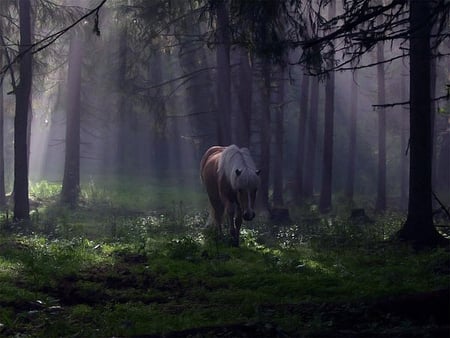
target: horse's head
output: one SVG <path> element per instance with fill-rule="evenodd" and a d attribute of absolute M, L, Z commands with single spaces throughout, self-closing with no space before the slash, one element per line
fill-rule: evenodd
<path fill-rule="evenodd" d="M 259 185 L 259 178 L 260 170 L 254 170 L 247 168 L 243 170 L 237 169 L 235 170 L 236 180 L 236 188 L 237 199 L 239 206 L 241 210 L 243 219 L 247 221 L 251 221 L 255 216 L 254 206 L 256 197 L 257 190 Z"/>

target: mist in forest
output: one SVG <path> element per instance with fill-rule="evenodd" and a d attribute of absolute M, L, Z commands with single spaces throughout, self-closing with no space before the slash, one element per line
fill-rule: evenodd
<path fill-rule="evenodd" d="M 98 12 L 85 18 L 34 56 L 33 82 L 30 107 L 29 178 L 31 184 L 42 181 L 62 183 L 70 142 L 79 143 L 80 185 L 94 183 L 104 187 L 117 182 L 136 181 L 144 185 L 165 185 L 181 190 L 185 188 L 203 191 L 199 176 L 199 162 L 206 149 L 213 145 L 235 144 L 249 148 L 257 164 L 268 171 L 268 205 L 287 207 L 318 203 L 321 191 L 323 164 L 326 85 L 331 73 L 315 75 L 301 61 L 301 48 L 289 50 L 282 66 L 237 43 L 228 43 L 227 79 L 223 77 L 222 45 L 214 15 L 208 14 L 201 1 L 107 1 Z M 409 114 L 407 102 L 409 98 L 409 60 L 404 55 L 405 42 L 378 42 L 379 46 L 360 56 L 358 64 L 342 67 L 333 72 L 334 86 L 332 165 L 332 187 L 333 205 L 346 202 L 354 208 L 376 208 L 380 171 L 384 170 L 386 209 L 405 210 L 407 205 L 409 156 Z M 450 203 L 450 123 L 447 100 L 436 100 L 433 113 L 433 187 L 445 204 Z M 33 42 L 66 26 L 99 4 L 93 1 L 60 1 L 47 8 L 43 0 L 32 3 L 34 19 Z M 5 176 L 6 191 L 11 191 L 13 184 L 13 137 L 14 97 L 5 94 L 11 90 L 8 71 L 3 80 Z M 432 77 L 435 98 L 444 95 L 448 89 L 449 70 L 448 45 L 441 44 L 438 53 L 445 56 L 434 59 Z M 2 10 L 11 17 L 18 16 L 13 6 L 2 2 Z M 269 149 L 269 166 L 262 163 L 263 146 L 267 142 Z M 3 34 L 11 41 L 17 35 L 17 30 L 5 28 Z M 226 82 L 230 83 L 228 101 L 225 105 L 222 96 Z M 380 149 L 380 127 L 385 129 L 385 149 Z M 79 114 L 79 126 L 69 125 L 73 114 Z M 79 138 L 69 138 L 70 131 L 79 129 Z M 334 58 L 345 60 L 343 52 L 338 50 Z M 354 155 L 354 166 L 349 168 L 349 157 Z M 380 151 L 385 151 L 382 165 L 380 169 Z M 385 124 L 380 126 L 380 115 L 385 114 Z M 221 119 L 229 113 L 229 126 Z M 264 131 L 264 120 L 270 129 Z M 391 61 L 382 64 L 380 58 Z M 352 132 L 355 143 L 351 147 Z M 380 91 L 385 93 L 380 102 Z"/>

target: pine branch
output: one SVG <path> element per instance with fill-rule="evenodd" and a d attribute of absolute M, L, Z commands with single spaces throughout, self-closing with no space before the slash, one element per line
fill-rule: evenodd
<path fill-rule="evenodd" d="M 12 60 L 0 70 L 0 74 L 2 75 L 12 68 L 13 65 L 18 62 L 26 53 L 30 53 L 35 54 L 46 48 L 56 41 L 71 29 L 88 17 L 94 14 L 97 18 L 100 8 L 105 4 L 107 0 L 102 0 L 97 6 L 78 19 L 68 26 L 63 29 L 40 40 L 32 44 L 27 48 L 20 53 L 15 56 L 13 60 Z M 95 21 L 94 28 L 95 33 L 99 32 L 98 25 L 98 20 Z"/>
<path fill-rule="evenodd" d="M 399 102 L 384 104 L 377 104 L 371 106 L 374 108 L 380 108 L 393 107 L 401 105 L 409 105 L 410 103 L 409 99 L 408 101 Z M 436 102 L 442 100 L 449 100 L 450 98 L 450 93 L 447 93 L 447 94 L 431 99 L 431 102 Z"/>

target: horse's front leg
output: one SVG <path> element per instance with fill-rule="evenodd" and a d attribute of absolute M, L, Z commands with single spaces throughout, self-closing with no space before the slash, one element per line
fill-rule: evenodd
<path fill-rule="evenodd" d="M 240 230 L 242 222 L 242 212 L 239 206 L 236 209 L 236 216 L 234 220 L 234 229 L 233 244 L 234 246 L 238 247 L 239 245 Z"/>
<path fill-rule="evenodd" d="M 234 203 L 229 203 L 226 208 L 227 217 L 230 234 L 230 235 L 234 242 L 235 234 L 235 219 L 236 209 L 237 209 Z"/>

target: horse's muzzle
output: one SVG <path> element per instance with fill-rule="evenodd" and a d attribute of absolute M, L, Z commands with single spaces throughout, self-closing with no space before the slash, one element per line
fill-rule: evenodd
<path fill-rule="evenodd" d="M 251 221 L 255 216 L 255 212 L 251 211 L 245 211 L 243 214 L 243 219 L 247 221 Z"/>

